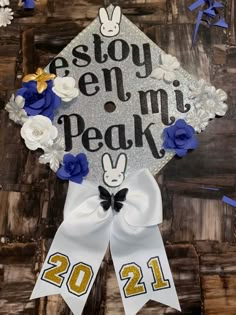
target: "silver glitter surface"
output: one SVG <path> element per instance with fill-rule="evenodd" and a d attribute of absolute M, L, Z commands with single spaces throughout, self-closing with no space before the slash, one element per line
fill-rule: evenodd
<path fill-rule="evenodd" d="M 77 82 L 84 73 L 91 72 L 95 74 L 99 81 L 98 85 L 100 89 L 96 95 L 87 97 L 80 92 L 78 98 L 69 103 L 63 103 L 55 117 L 54 123 L 58 129 L 60 135 L 64 137 L 64 126 L 57 123 L 58 118 L 63 114 L 70 115 L 68 114 L 77 113 L 82 116 L 85 122 L 85 129 L 92 127 L 98 128 L 101 132 L 103 136 L 103 140 L 94 140 L 93 146 L 96 147 L 98 142 L 103 142 L 102 148 L 96 152 L 89 152 L 83 146 L 80 136 L 73 138 L 73 148 L 71 153 L 76 154 L 83 152 L 87 155 L 90 166 L 90 171 L 87 178 L 92 181 L 98 184 L 102 184 L 103 170 L 101 160 L 102 156 L 105 152 L 109 152 L 114 162 L 122 151 L 127 155 L 128 160 L 126 176 L 131 174 L 142 168 L 147 168 L 155 175 L 175 154 L 171 152 L 166 152 L 165 156 L 161 159 L 154 158 L 144 135 L 143 138 L 143 147 L 136 147 L 134 135 L 134 121 L 133 114 L 141 116 L 143 129 L 144 129 L 151 123 L 155 123 L 150 129 L 155 140 L 156 145 L 159 151 L 162 147 L 162 135 L 163 129 L 167 127 L 161 122 L 161 113 L 152 114 L 149 107 L 149 114 L 143 115 L 141 113 L 139 95 L 138 90 L 146 91 L 152 89 L 164 89 L 168 94 L 168 101 L 169 117 L 174 116 L 176 120 L 180 118 L 185 118 L 186 113 L 181 113 L 176 109 L 175 88 L 172 83 L 168 84 L 163 81 L 149 78 L 136 78 L 136 72 L 145 73 L 145 66 L 135 66 L 132 59 L 132 49 L 131 44 L 136 44 L 140 49 L 141 60 L 143 60 L 143 44 L 149 43 L 151 48 L 152 64 L 153 70 L 158 66 L 160 54 L 164 52 L 122 14 L 120 29 L 120 33 L 115 37 L 103 37 L 100 33 L 100 22 L 98 17 L 70 43 L 58 56 L 64 57 L 69 64 L 68 68 L 57 69 L 57 76 L 64 76 L 65 70 L 69 70 L 69 76 L 72 76 Z M 94 39 L 93 34 L 99 34 L 103 42 L 102 47 L 103 54 L 107 52 L 107 48 L 112 41 L 116 39 L 123 39 L 128 43 L 130 51 L 128 58 L 121 62 L 114 61 L 110 58 L 104 63 L 100 64 L 95 61 L 94 54 Z M 108 148 L 104 140 L 104 134 L 108 127 L 120 124 L 124 124 L 126 129 L 126 140 L 131 139 L 134 145 L 129 149 L 124 151 L 120 150 L 113 151 Z M 130 91 L 131 95 L 130 101 L 124 102 L 120 101 L 117 95 L 116 81 L 113 73 L 112 78 L 112 84 L 113 88 L 112 92 L 106 92 L 105 87 L 103 73 L 102 69 L 110 69 L 115 66 L 121 68 L 123 75 L 125 93 Z M 86 53 L 90 55 L 92 61 L 87 67 L 77 67 L 72 63 L 75 58 L 72 54 L 73 48 L 79 45 L 85 45 L 89 48 Z M 188 85 L 193 80 L 187 72 L 180 68 L 177 73 L 177 79 L 180 83 L 179 89 L 183 92 L 184 98 L 184 103 L 191 103 Z M 110 114 L 104 110 L 104 104 L 109 101 L 115 102 L 116 110 Z M 73 133 L 77 134 L 77 127 L 73 119 Z M 116 136 L 114 131 L 114 144 L 117 144 Z M 93 83 L 89 89 L 94 89 L 95 85 Z M 108 10 L 113 10 L 111 5 Z"/>

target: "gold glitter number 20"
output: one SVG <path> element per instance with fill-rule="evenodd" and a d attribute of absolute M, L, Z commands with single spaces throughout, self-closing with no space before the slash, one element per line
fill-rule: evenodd
<path fill-rule="evenodd" d="M 47 263 L 53 266 L 45 270 L 41 278 L 43 280 L 55 285 L 59 287 L 61 287 L 64 281 L 64 279 L 63 275 L 66 274 L 70 266 L 70 261 L 68 257 L 60 253 L 55 253 L 50 256 Z"/>
<path fill-rule="evenodd" d="M 93 272 L 92 267 L 84 263 L 79 263 L 75 265 L 74 265 L 70 276 L 67 283 L 68 290 L 72 293 L 78 296 L 80 296 L 86 293 L 93 277 Z"/>
<path fill-rule="evenodd" d="M 122 281 L 128 279 L 123 289 L 124 290 L 124 294 L 126 298 L 147 293 L 145 284 L 142 280 L 143 276 L 141 267 L 135 263 L 128 263 L 130 264 L 123 265 L 120 271 L 120 277 Z M 150 268 L 152 272 L 154 280 L 152 287 L 153 291 L 165 289 L 170 287 L 170 283 L 168 279 L 165 279 L 163 273 L 160 262 L 159 257 L 152 257 L 147 263 L 148 268 Z"/>
<path fill-rule="evenodd" d="M 66 284 L 68 291 L 78 296 L 84 295 L 87 291 L 93 277 L 93 270 L 91 266 L 81 262 L 74 265 L 72 269 Z M 48 264 L 51 264 L 52 266 L 44 271 L 41 279 L 54 285 L 61 287 L 64 281 L 64 276 L 68 272 L 70 265 L 70 261 L 68 257 L 60 253 L 56 253 L 51 255 L 48 260 Z"/>

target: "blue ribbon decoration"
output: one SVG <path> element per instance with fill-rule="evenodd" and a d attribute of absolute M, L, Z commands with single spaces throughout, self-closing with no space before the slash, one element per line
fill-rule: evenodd
<path fill-rule="evenodd" d="M 197 0 L 191 5 L 187 8 L 191 11 L 193 11 L 204 5 L 208 5 L 207 9 L 203 10 L 199 10 L 197 17 L 197 18 L 194 31 L 192 38 L 192 47 L 194 46 L 199 28 L 201 23 L 201 21 L 205 21 L 209 26 L 216 26 L 224 28 L 228 28 L 228 24 L 226 23 L 225 19 L 221 17 L 218 13 L 217 9 L 219 8 L 223 8 L 224 6 L 223 4 L 217 1 L 211 0 Z M 208 18 L 213 19 L 214 19 L 214 21 L 211 23 Z M 218 21 L 215 22 L 215 20 L 218 16 Z M 206 19 L 206 20 L 204 18 L 205 15 Z"/>
<path fill-rule="evenodd" d="M 230 198 L 226 196 L 223 196 L 222 201 L 227 204 L 232 205 L 230 206 L 236 207 L 236 200 Z"/>
<path fill-rule="evenodd" d="M 35 0 L 23 0 L 23 5 L 24 9 L 34 9 L 35 7 Z"/>

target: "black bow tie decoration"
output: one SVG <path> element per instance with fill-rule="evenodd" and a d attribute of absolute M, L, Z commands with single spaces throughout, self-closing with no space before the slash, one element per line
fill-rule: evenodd
<path fill-rule="evenodd" d="M 100 192 L 100 196 L 99 196 L 103 201 L 100 202 L 100 204 L 106 212 L 110 207 L 113 209 L 117 212 L 121 211 L 120 210 L 123 206 L 122 201 L 123 203 L 126 199 L 126 196 L 128 192 L 128 189 L 126 188 L 122 189 L 115 194 L 110 194 L 104 187 L 100 186 L 98 186 L 99 192 Z"/>

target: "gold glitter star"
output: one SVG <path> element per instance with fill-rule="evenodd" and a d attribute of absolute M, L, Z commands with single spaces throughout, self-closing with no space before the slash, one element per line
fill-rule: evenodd
<path fill-rule="evenodd" d="M 29 74 L 24 77 L 22 81 L 24 82 L 28 82 L 32 80 L 36 81 L 37 83 L 37 92 L 41 94 L 45 89 L 46 91 L 47 86 L 47 82 L 46 81 L 54 79 L 57 76 L 54 74 L 46 73 L 42 68 L 38 68 L 35 74 Z"/>

